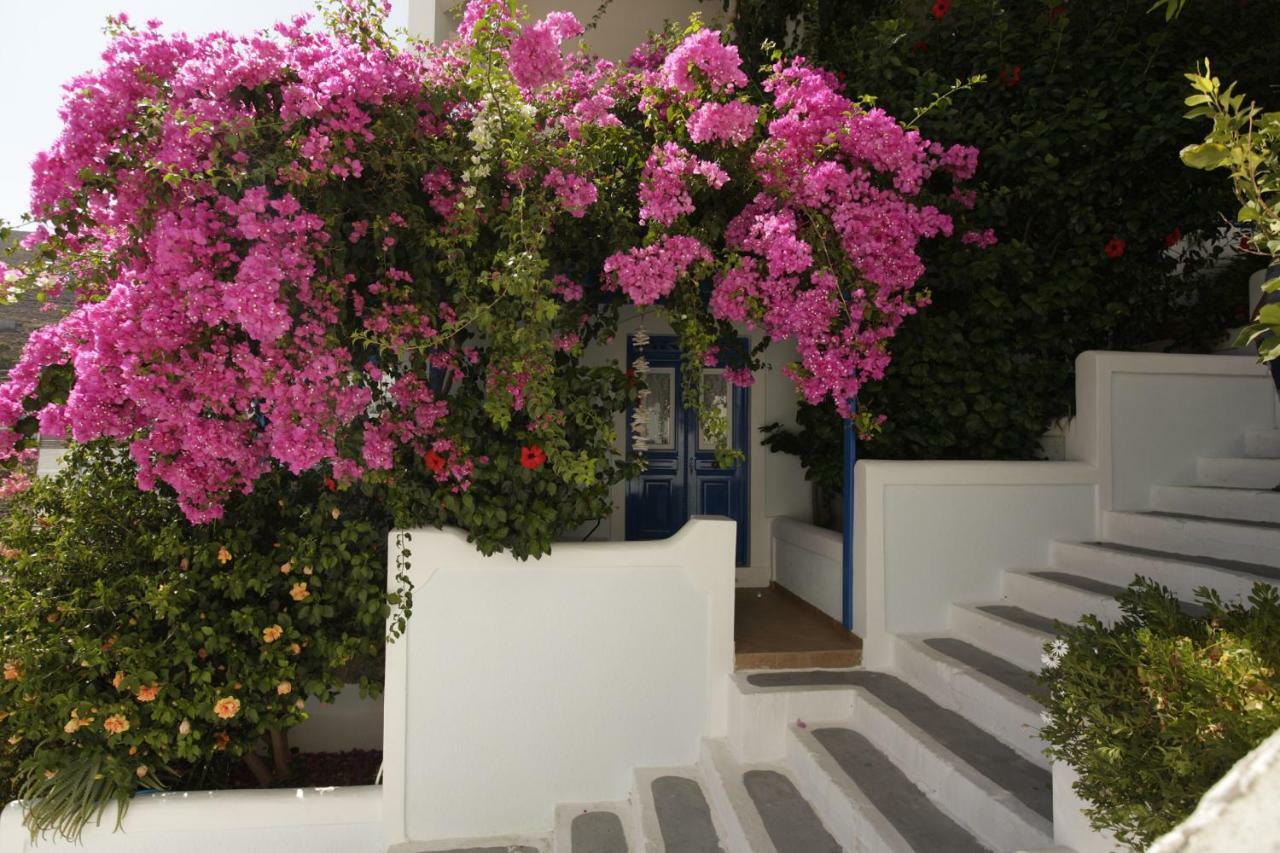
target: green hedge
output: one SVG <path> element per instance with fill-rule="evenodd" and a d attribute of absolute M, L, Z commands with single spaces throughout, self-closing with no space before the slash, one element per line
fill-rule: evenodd
<path fill-rule="evenodd" d="M 980 147 L 978 224 L 993 227 L 1002 241 L 992 249 L 939 245 L 926 259 L 934 304 L 908 322 L 893 344 L 894 359 L 885 380 L 864 390 L 862 404 L 889 417 L 882 434 L 862 449 L 863 456 L 885 458 L 1032 458 L 1038 453 L 1040 436 L 1053 421 L 1071 413 L 1073 360 L 1081 350 L 1159 347 L 1190 352 L 1211 346 L 1244 310 L 1246 273 L 1239 267 L 1203 274 L 1216 262 L 1211 252 L 1188 257 L 1183 276 L 1165 246 L 1173 237 L 1215 234 L 1234 205 L 1226 181 L 1182 166 L 1178 150 L 1199 140 L 1203 128 L 1183 119 L 1187 73 L 1207 54 L 1215 58 L 1215 71 L 1266 101 L 1280 30 L 1280 15 L 1243 15 L 1236 2 L 1193 4 L 1175 21 L 1148 12 L 1151 0 L 1113 0 L 1105 3 L 962 0 L 931 5 L 921 0 L 741 0 L 738 24 L 741 44 L 758 45 L 766 38 L 842 73 L 852 93 L 872 93 L 888 111 L 904 115 L 958 79 L 985 73 L 987 82 L 922 116 L 918 126 L 928 137 Z M 817 448 L 801 455 L 822 484 L 838 489 L 822 459 L 840 448 L 805 437 L 794 448 Z M 1106 250 L 1112 240 L 1123 240 L 1124 253 L 1112 258 Z M 750 59 L 767 62 L 767 47 Z"/>
<path fill-rule="evenodd" d="M 1205 792 L 1239 760 L 1280 726 L 1280 593 L 1269 584 L 1257 583 L 1247 606 L 1226 605 L 1206 590 L 1199 597 L 1205 611 L 1188 615 L 1168 589 L 1140 578 L 1120 598 L 1124 619 L 1109 628 L 1090 616 L 1046 648 L 1047 723 L 1041 731 L 1051 757 L 1073 766 L 1080 775 L 1075 790 L 1093 806 L 1087 813 L 1094 828 L 1114 830 L 1118 839 L 1140 849 L 1187 818 Z"/>

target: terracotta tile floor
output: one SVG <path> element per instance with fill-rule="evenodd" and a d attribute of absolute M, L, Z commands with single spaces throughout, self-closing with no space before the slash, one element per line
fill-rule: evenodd
<path fill-rule="evenodd" d="M 736 591 L 735 635 L 736 670 L 758 669 L 823 668 L 849 667 L 861 664 L 861 638 L 844 631 L 836 621 L 777 585 L 766 588 L 741 588 Z"/>

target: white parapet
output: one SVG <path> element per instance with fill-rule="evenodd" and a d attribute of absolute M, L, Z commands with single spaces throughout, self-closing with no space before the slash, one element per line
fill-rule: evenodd
<path fill-rule="evenodd" d="M 786 517 L 772 519 L 772 558 L 774 581 L 839 622 L 843 618 L 842 537 L 839 533 Z"/>
<path fill-rule="evenodd" d="M 726 519 L 694 519 L 671 539 L 652 542 L 558 544 L 550 556 L 523 562 L 506 555 L 483 556 L 456 530 L 410 530 L 408 571 L 414 587 L 412 615 L 405 636 L 387 648 L 384 803 L 388 844 L 545 833 L 552 830 L 557 803 L 615 801 L 627 798 L 635 767 L 691 765 L 698 759 L 701 738 L 727 734 L 727 702 L 733 663 L 734 523 Z M 400 533 L 392 533 L 392 554 L 398 553 Z"/>
<path fill-rule="evenodd" d="M 206 791 L 160 794 L 135 798 L 126 814 L 122 831 L 115 831 L 116 807 L 108 808 L 100 824 L 89 824 L 79 844 L 55 836 L 33 840 L 23 821 L 25 812 L 20 801 L 8 805 L 0 818 L 0 850 L 4 853 L 57 853 L 61 851 L 85 853 L 273 853 L 383 853 L 381 789 L 377 786 L 233 791 Z"/>

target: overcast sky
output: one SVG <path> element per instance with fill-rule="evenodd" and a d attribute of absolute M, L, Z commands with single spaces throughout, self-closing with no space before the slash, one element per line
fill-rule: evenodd
<path fill-rule="evenodd" d="M 138 24 L 154 17 L 164 22 L 165 29 L 199 33 L 222 29 L 237 32 L 253 32 L 294 14 L 315 9 L 311 0 L 101 0 L 0 0 L 0 217 L 12 224 L 28 209 L 31 159 L 55 140 L 59 130 L 57 110 L 61 100 L 62 84 L 73 76 L 100 65 L 100 55 L 107 41 L 101 30 L 108 15 L 124 11 Z M 405 25 L 405 2 L 393 3 L 392 25 Z"/>

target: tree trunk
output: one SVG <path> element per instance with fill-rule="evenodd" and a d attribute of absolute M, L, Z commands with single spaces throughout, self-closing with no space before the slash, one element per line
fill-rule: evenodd
<path fill-rule="evenodd" d="M 287 730 L 273 730 L 269 733 L 272 753 L 274 764 L 276 781 L 284 781 L 292 776 L 291 758 Z"/>
<path fill-rule="evenodd" d="M 274 781 L 271 772 L 261 757 L 254 752 L 250 751 L 244 754 L 243 761 L 252 773 L 260 787 L 271 787 Z"/>

